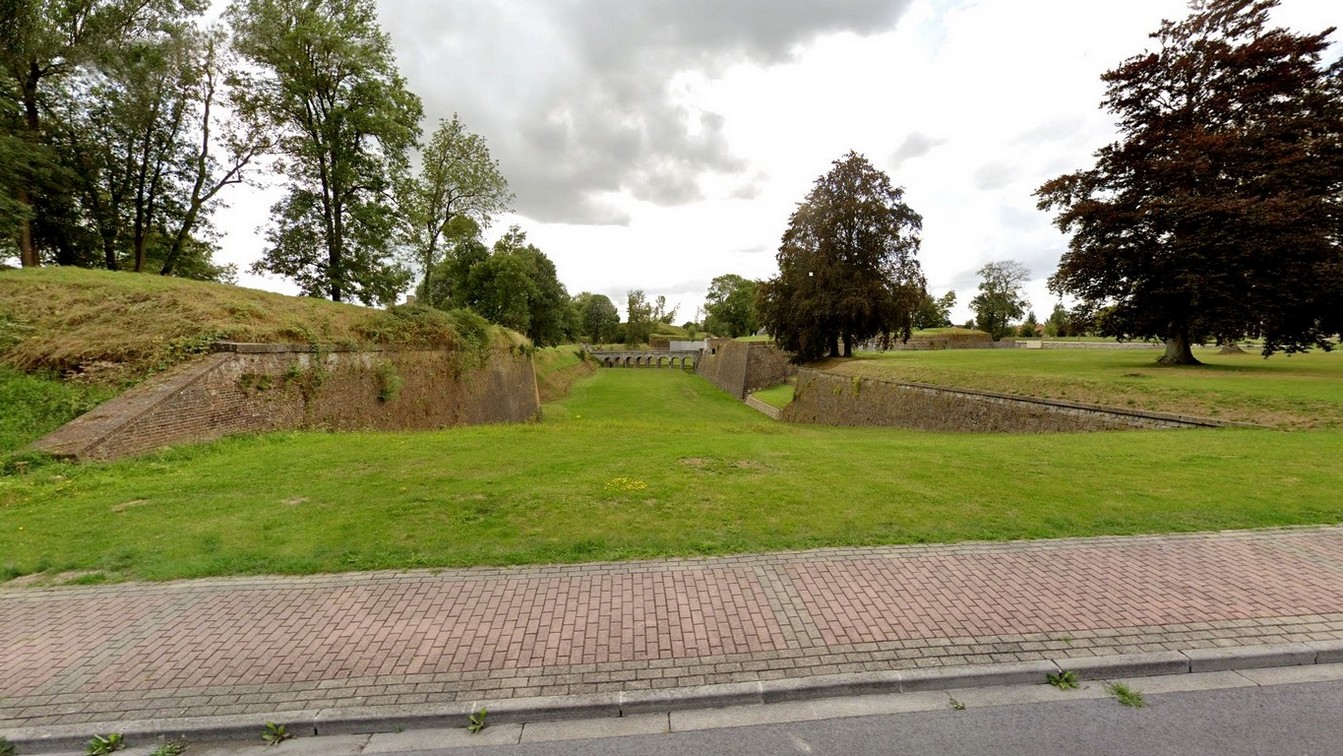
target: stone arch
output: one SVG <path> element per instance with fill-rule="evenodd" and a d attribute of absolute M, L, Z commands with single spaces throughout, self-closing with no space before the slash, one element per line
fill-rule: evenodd
<path fill-rule="evenodd" d="M 633 357 L 627 356 L 624 359 L 624 367 L 631 367 Z"/>
<path fill-rule="evenodd" d="M 664 360 L 671 359 L 664 356 L 657 356 L 657 367 L 660 368 L 664 367 Z"/>

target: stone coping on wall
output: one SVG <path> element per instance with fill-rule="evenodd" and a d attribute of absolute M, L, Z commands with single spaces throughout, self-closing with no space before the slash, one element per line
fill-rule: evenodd
<path fill-rule="evenodd" d="M 782 415 L 782 409 L 771 405 L 756 398 L 748 395 L 745 400 L 745 404 L 772 419 L 776 420 L 780 420 Z"/>
<path fill-rule="evenodd" d="M 426 351 L 435 351 L 439 348 L 425 346 L 399 346 L 377 345 L 360 346 L 329 344 L 301 343 L 262 343 L 219 341 L 211 344 L 212 351 L 219 353 L 251 354 L 324 353 L 375 352 Z"/>
<path fill-rule="evenodd" d="M 909 388 L 1039 405 L 1071 410 L 1081 410 L 1157 421 L 1194 427 L 1223 428 L 1245 428 L 1264 429 L 1264 426 L 1247 423 L 1221 420 L 1187 415 L 1076 402 L 1068 400 L 1047 398 L 963 388 L 894 380 L 874 377 L 805 369 L 811 372 L 839 377 L 855 378 L 866 381 L 872 381 Z"/>

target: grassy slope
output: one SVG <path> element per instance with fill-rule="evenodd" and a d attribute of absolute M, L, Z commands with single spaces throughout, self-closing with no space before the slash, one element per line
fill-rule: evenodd
<path fill-rule="evenodd" d="M 231 440 L 131 462 L 39 469 L 21 477 L 0 477 L 0 569 L 11 575 L 42 570 L 99 569 L 109 576 L 157 579 L 211 575 L 595 560 L 850 545 L 1181 531 L 1343 521 L 1342 432 L 1178 431 L 1011 436 L 963 435 L 785 425 L 769 421 L 692 375 L 673 370 L 604 370 L 574 387 L 571 398 L 548 406 L 543 424 L 463 428 L 427 434 L 283 434 Z"/>
<path fill-rule="evenodd" d="M 162 276 L 66 268 L 0 271 L 0 360 L 23 370 L 47 369 L 92 371 L 105 383 L 125 383 L 190 356 L 216 340 L 370 345 L 375 344 L 440 346 L 460 343 L 455 323 L 444 314 L 422 308 L 398 308 L 395 312 Z"/>
<path fill-rule="evenodd" d="M 767 404 L 780 409 L 787 407 L 793 400 L 795 393 L 795 385 L 791 383 L 785 383 L 771 388 L 753 392 L 753 397 Z"/>
<path fill-rule="evenodd" d="M 92 384 L 65 383 L 48 376 L 26 374 L 0 363 L 0 421 L 0 466 L 4 465 L 4 456 L 43 436 L 110 397 L 114 393 L 112 389 Z"/>
<path fill-rule="evenodd" d="M 1055 398 L 1122 407 L 1134 407 L 1245 422 L 1290 429 L 1328 428 L 1343 429 L 1343 353 L 1313 353 L 1262 358 L 1256 354 L 1220 355 L 1205 349 L 1197 356 L 1208 364 L 1202 367 L 1166 367 L 1156 364 L 1157 352 L 1105 350 L 950 350 L 931 352 L 895 352 L 859 355 L 858 359 L 826 362 L 822 367 L 835 372 Z"/>
<path fill-rule="evenodd" d="M 542 402 L 558 401 L 568 395 L 573 384 L 597 370 L 595 362 L 584 360 L 576 347 L 571 344 L 535 350 L 533 357 L 533 361 L 539 395 Z"/>

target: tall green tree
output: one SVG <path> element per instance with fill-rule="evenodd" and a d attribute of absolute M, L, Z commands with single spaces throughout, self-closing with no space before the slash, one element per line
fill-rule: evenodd
<path fill-rule="evenodd" d="M 1010 322 L 1022 316 L 1029 304 L 1024 297 L 1022 287 L 1029 278 L 1029 271 L 1019 262 L 1008 260 L 987 263 L 977 272 L 981 279 L 978 288 L 979 293 L 969 303 L 972 310 L 976 313 L 975 324 L 977 328 L 988 333 L 996 340 L 1012 334 Z"/>
<path fill-rule="evenodd" d="M 874 337 L 907 339 L 912 329 L 913 316 L 924 290 L 924 280 L 917 258 L 922 217 L 903 202 L 904 191 L 857 153 L 849 152 L 815 182 L 814 187 L 790 218 L 777 256 L 780 275 L 759 285 L 758 312 L 762 323 L 782 348 L 794 353 L 794 360 L 807 361 L 830 355 L 851 355 L 854 344 Z"/>
<path fill-rule="evenodd" d="M 565 340 L 569 330 L 571 299 L 558 277 L 554 263 L 537 247 L 527 242 L 526 233 L 514 225 L 490 249 L 480 241 L 480 227 L 469 219 L 463 218 L 449 229 L 453 242 L 431 276 L 417 287 L 417 296 L 442 309 L 469 308 L 488 320 L 524 334 L 538 346 L 557 345 Z M 433 291 L 432 297 L 426 297 L 426 291 Z"/>
<path fill-rule="evenodd" d="M 411 274 L 393 258 L 398 224 L 392 189 L 407 173 L 407 154 L 418 138 L 422 106 L 398 72 L 388 36 L 379 29 L 374 0 L 234 0 L 226 13 L 235 30 L 235 47 L 257 70 L 247 83 L 251 94 L 244 105 L 275 128 L 288 195 L 273 207 L 273 222 L 267 233 L 268 246 L 253 270 L 292 278 L 308 295 L 324 295 L 338 302 L 352 297 L 368 304 L 393 301 L 406 286 Z"/>
<path fill-rule="evenodd" d="M 1332 28 L 1313 35 L 1268 26 L 1276 0 L 1210 0 L 1194 4 L 1187 19 L 1163 22 L 1154 34 L 1157 50 L 1130 58 L 1102 76 L 1108 88 L 1102 105 L 1118 118 L 1120 140 L 1097 151 L 1094 167 L 1052 179 L 1037 190 L 1041 209 L 1058 212 L 1054 223 L 1072 238 L 1050 283 L 1055 292 L 1073 294 L 1101 312 L 1101 333 L 1122 338 L 1158 338 L 1166 341 L 1164 363 L 1197 364 L 1190 344 L 1263 336 L 1265 355 L 1329 346 L 1328 337 L 1343 331 L 1343 60 L 1321 63 Z"/>
<path fill-rule="evenodd" d="M 444 237 L 454 220 L 468 217 L 481 228 L 488 228 L 493 216 L 509 210 L 514 197 L 496 162 L 491 156 L 484 138 L 468 131 L 455 113 L 451 121 L 442 120 L 422 152 L 420 172 L 402 187 L 399 206 L 406 221 L 409 246 L 426 279 L 425 290 L 433 293 L 434 287 L 428 283 L 441 256 Z"/>
<path fill-rule="evenodd" d="M 648 343 L 656 325 L 654 305 L 648 302 L 645 291 L 640 288 L 627 292 L 627 316 L 624 329 L 625 343 L 630 346 L 635 346 Z"/>
<path fill-rule="evenodd" d="M 602 344 L 611 343 L 615 340 L 620 323 L 619 311 L 607 295 L 582 292 L 573 298 L 573 307 L 577 324 L 577 337 L 586 338 L 591 344 Z"/>
<path fill-rule="evenodd" d="M 707 292 L 705 304 L 705 329 L 711 333 L 733 338 L 753 334 L 759 329 L 755 306 L 757 282 L 736 274 L 724 274 L 713 279 Z"/>
<path fill-rule="evenodd" d="M 914 318 L 914 327 L 918 329 L 929 329 L 950 327 L 952 323 L 950 316 L 951 309 L 955 306 L 956 296 L 955 291 L 949 291 L 940 298 L 934 298 L 930 293 L 924 292 Z"/>
<path fill-rule="evenodd" d="M 539 248 L 526 242 L 526 234 L 514 226 L 495 243 L 491 261 L 503 261 L 522 270 L 527 283 L 525 297 L 514 294 L 507 295 L 510 303 L 520 300 L 525 303 L 526 317 L 525 327 L 516 329 L 524 333 L 538 346 L 553 346 L 564 341 L 570 297 L 559 279 L 554 264 Z"/>
<path fill-rule="evenodd" d="M 0 52 L 5 80 L 4 92 L 15 99 L 21 115 L 16 134 L 28 143 L 30 153 L 41 153 L 45 148 L 43 112 L 51 88 L 86 67 L 117 57 L 129 41 L 149 39 L 181 22 L 184 17 L 200 12 L 206 4 L 203 0 L 5 0 L 0 5 Z M 10 223 L 17 227 L 20 262 L 26 267 L 42 264 L 41 250 L 33 228 L 49 205 L 40 201 L 44 192 L 59 192 L 60 181 L 42 181 L 53 173 L 30 161 L 6 172 L 18 179 L 5 189 L 12 192 L 17 210 Z M 50 156 L 35 156 L 41 161 L 51 162 Z"/>

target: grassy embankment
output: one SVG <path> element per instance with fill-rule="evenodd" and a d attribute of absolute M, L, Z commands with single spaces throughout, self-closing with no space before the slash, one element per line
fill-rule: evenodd
<path fill-rule="evenodd" d="M 860 353 L 854 360 L 832 360 L 821 367 L 837 373 L 1046 397 L 1110 406 L 1127 407 L 1235 421 L 1286 429 L 1343 429 L 1343 354 L 1318 352 L 1262 358 L 1258 354 L 1222 355 L 1209 348 L 1195 353 L 1206 365 L 1199 367 L 1168 367 L 1157 364 L 1158 351 L 1080 350 L 1017 350 L 953 350 L 929 352 Z"/>
<path fill-rule="evenodd" d="M 578 561 L 835 546 L 1205 530 L 1343 521 L 1342 430 L 1287 433 L 1249 430 L 1135 432 L 1020 436 L 922 433 L 877 429 L 792 426 L 767 420 L 698 378 L 676 370 L 604 370 L 575 385 L 570 398 L 547 406 L 542 424 L 461 428 L 431 433 L 285 433 L 234 439 L 122 463 L 42 467 L 25 475 L 0 478 L 0 568 L 8 576 L 43 571 L 87 570 L 90 580 Z"/>
<path fill-rule="evenodd" d="M 4 466 L 3 455 L 29 443 L 150 374 L 205 353 L 213 341 L 226 340 L 272 343 L 295 342 L 356 347 L 459 347 L 469 350 L 481 349 L 493 341 L 513 343 L 518 337 L 472 316 L 413 307 L 377 309 L 161 276 L 65 268 L 0 271 L 0 467 Z"/>

